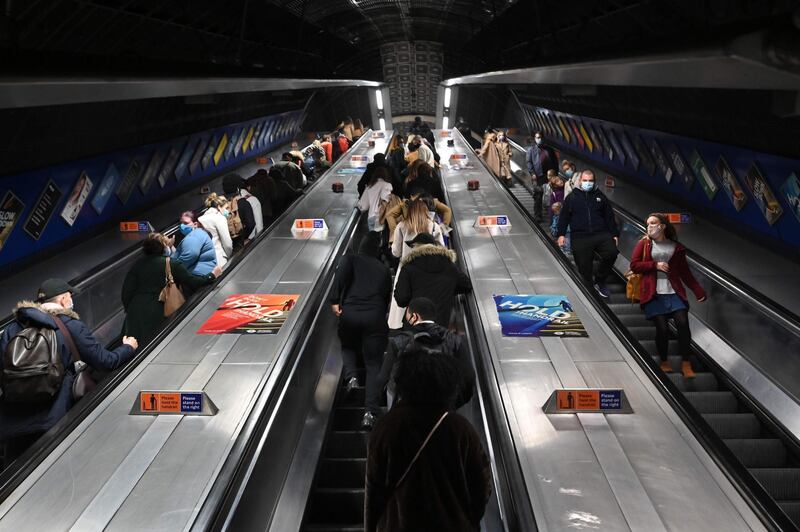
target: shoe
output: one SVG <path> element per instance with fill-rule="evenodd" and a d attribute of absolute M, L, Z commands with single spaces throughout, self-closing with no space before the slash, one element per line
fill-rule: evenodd
<path fill-rule="evenodd" d="M 594 287 L 597 292 L 602 298 L 606 299 L 610 298 L 610 292 L 604 283 L 596 282 L 594 285 Z"/>
<path fill-rule="evenodd" d="M 348 396 L 353 390 L 357 389 L 359 385 L 358 380 L 356 377 L 352 377 L 346 381 L 346 388 L 345 392 Z"/>
<path fill-rule="evenodd" d="M 663 372 L 668 373 L 672 372 L 672 368 L 670 363 L 669 362 L 665 360 L 660 363 L 660 368 Z"/>
<path fill-rule="evenodd" d="M 360 426 L 362 430 L 367 431 L 371 431 L 374 426 L 376 419 L 375 415 L 370 412 L 366 412 L 363 417 Z"/>
<path fill-rule="evenodd" d="M 683 361 L 682 363 L 682 367 L 681 367 L 683 375 L 686 378 L 694 378 L 696 375 L 689 361 Z"/>

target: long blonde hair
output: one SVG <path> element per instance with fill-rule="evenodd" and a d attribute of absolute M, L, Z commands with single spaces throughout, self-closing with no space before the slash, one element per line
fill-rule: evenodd
<path fill-rule="evenodd" d="M 412 232 L 417 234 L 429 232 L 429 224 L 430 220 L 428 214 L 428 206 L 424 201 L 417 199 L 409 202 L 407 211 L 407 215 L 404 221 L 408 229 Z"/>
<path fill-rule="evenodd" d="M 212 192 L 206 197 L 204 202 L 205 206 L 209 208 L 213 207 L 219 209 L 229 203 L 226 197 Z"/>

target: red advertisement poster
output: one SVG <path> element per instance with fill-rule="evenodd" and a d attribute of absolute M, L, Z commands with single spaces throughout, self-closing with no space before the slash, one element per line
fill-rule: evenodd
<path fill-rule="evenodd" d="M 298 300 L 300 294 L 236 294 L 228 297 L 225 301 L 208 319 L 198 330 L 198 334 L 277 334 Z"/>

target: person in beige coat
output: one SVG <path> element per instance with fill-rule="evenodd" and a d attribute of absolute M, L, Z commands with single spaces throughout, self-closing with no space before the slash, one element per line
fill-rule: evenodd
<path fill-rule="evenodd" d="M 490 132 L 485 136 L 483 147 L 476 152 L 486 163 L 493 174 L 507 184 L 511 184 L 511 176 L 510 163 L 512 151 L 503 134 L 504 141 L 500 142 L 496 133 Z"/>

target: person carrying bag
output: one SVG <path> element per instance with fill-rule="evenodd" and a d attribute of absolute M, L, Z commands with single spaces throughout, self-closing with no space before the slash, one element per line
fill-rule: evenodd
<path fill-rule="evenodd" d="M 164 302 L 164 317 L 171 317 L 185 302 L 185 297 L 175 282 L 171 271 L 170 258 L 167 256 L 165 263 L 165 274 L 166 278 L 165 285 L 159 296 L 159 301 Z"/>

